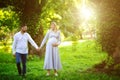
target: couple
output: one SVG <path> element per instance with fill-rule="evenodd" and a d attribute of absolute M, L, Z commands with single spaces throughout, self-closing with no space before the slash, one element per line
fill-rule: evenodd
<path fill-rule="evenodd" d="M 57 76 L 58 76 L 57 70 L 62 68 L 59 55 L 58 46 L 61 42 L 60 33 L 61 32 L 57 29 L 56 24 L 55 22 L 51 22 L 50 28 L 46 34 L 39 48 L 37 45 L 31 37 L 26 31 L 27 31 L 27 27 L 26 25 L 22 25 L 21 27 L 21 31 L 20 31 L 14 35 L 14 39 L 12 47 L 13 51 L 13 54 L 16 58 L 16 62 L 17 68 L 19 75 L 25 76 L 26 74 L 26 63 L 28 52 L 28 43 L 29 41 L 31 45 L 35 47 L 38 52 L 42 47 L 43 47 L 46 42 L 47 42 L 46 47 L 45 59 L 44 64 L 44 69 L 48 70 L 47 71 L 46 77 L 47 76 L 51 75 L 50 74 L 50 70 L 53 69 L 54 69 L 54 75 Z M 22 64 L 22 70 L 21 67 L 21 62 Z"/>

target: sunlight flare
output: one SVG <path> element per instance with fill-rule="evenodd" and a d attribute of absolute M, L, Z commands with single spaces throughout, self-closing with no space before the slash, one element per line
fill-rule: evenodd
<path fill-rule="evenodd" d="M 81 13 L 82 17 L 86 19 L 86 20 L 90 19 L 90 18 L 92 15 L 92 11 L 88 8 L 84 6 L 83 6 L 80 11 L 81 11 Z"/>

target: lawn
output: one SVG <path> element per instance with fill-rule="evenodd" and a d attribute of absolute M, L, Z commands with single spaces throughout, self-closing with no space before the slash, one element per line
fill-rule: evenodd
<path fill-rule="evenodd" d="M 46 71 L 43 69 L 44 57 L 42 58 L 37 57 L 39 56 L 34 55 L 33 58 L 28 58 L 27 67 L 27 73 L 26 78 L 24 78 L 20 76 L 17 75 L 17 71 L 15 63 L 15 59 L 10 52 L 0 51 L 0 80 L 24 80 L 22 79 L 29 80 L 120 80 L 120 77 L 109 75 L 102 73 L 88 71 L 88 69 L 94 68 L 93 67 L 94 65 L 99 63 L 105 59 L 106 59 L 106 55 L 107 56 L 105 52 L 102 52 L 100 46 L 93 40 L 89 40 L 85 41 L 79 41 L 73 44 L 71 43 L 73 42 L 66 42 L 62 43 L 59 47 L 60 51 L 59 49 L 62 64 L 63 68 L 63 69 L 58 71 L 59 76 L 57 77 L 55 77 L 53 71 L 51 71 L 51 74 L 48 78 L 46 75 Z"/>

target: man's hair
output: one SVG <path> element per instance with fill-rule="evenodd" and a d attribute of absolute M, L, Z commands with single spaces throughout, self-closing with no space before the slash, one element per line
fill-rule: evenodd
<path fill-rule="evenodd" d="M 25 27 L 26 26 L 25 22 L 24 24 L 21 24 L 20 28 Z"/>

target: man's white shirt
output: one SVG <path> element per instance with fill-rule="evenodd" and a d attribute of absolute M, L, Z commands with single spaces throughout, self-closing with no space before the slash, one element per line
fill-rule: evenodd
<path fill-rule="evenodd" d="M 37 49 L 38 49 L 38 46 L 37 45 L 28 33 L 26 31 L 23 35 L 21 32 L 19 32 L 15 34 L 14 37 L 13 46 L 12 44 L 13 54 L 15 54 L 17 52 L 23 54 L 27 54 L 28 52 L 28 42 L 31 42 L 29 43 Z"/>

